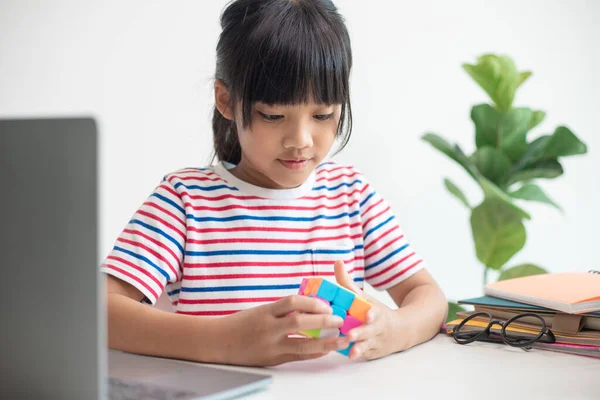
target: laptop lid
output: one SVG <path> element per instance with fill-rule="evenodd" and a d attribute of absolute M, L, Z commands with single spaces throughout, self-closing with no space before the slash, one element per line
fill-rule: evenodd
<path fill-rule="evenodd" d="M 3 273 L 3 284 L 0 290 L 0 310 L 3 338 L 0 342 L 0 373 L 3 382 L 0 386 L 0 398 L 34 398 L 97 399 L 101 389 L 100 378 L 105 367 L 104 317 L 98 304 L 99 288 L 97 250 L 97 135 L 95 121 L 90 118 L 51 118 L 47 119 L 0 119 L 0 267 Z"/>
<path fill-rule="evenodd" d="M 99 276 L 97 246 L 98 214 L 97 127 L 93 118 L 50 118 L 46 119 L 0 119 L 0 267 L 3 272 L 4 284 L 0 291 L 0 314 L 2 318 L 3 338 L 0 342 L 0 372 L 3 382 L 0 386 L 0 398 L 104 399 L 109 397 L 105 307 L 100 306 L 104 301 L 104 282 Z M 272 382 L 270 375 L 215 368 L 189 363 L 110 351 L 110 377 L 119 379 L 127 393 L 147 393 L 150 385 L 187 391 L 191 398 L 224 399 L 256 391 Z"/>

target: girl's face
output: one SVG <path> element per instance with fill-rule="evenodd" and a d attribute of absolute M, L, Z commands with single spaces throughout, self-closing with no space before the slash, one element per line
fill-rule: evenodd
<path fill-rule="evenodd" d="M 342 105 L 326 105 L 310 103 L 292 106 L 273 106 L 257 103 L 253 106 L 251 128 L 243 128 L 240 106 L 236 107 L 235 117 L 227 106 L 229 98 L 225 88 L 215 85 L 215 96 L 218 108 L 227 119 L 235 119 L 242 152 L 241 162 L 231 172 L 237 177 L 251 184 L 272 189 L 286 189 L 300 186 L 329 152 L 335 139 Z"/>
<path fill-rule="evenodd" d="M 241 162 L 232 172 L 241 179 L 258 186 L 276 189 L 294 188 L 302 184 L 321 161 L 327 156 L 335 139 L 341 110 L 341 105 L 321 105 L 312 103 L 295 106 L 269 106 L 258 102 L 252 109 L 252 128 L 244 129 L 241 122 L 241 115 L 236 115 L 237 130 L 242 152 Z"/>

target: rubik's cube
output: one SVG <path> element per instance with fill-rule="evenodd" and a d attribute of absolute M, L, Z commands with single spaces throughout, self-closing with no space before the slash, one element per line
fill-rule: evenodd
<path fill-rule="evenodd" d="M 328 304 L 333 309 L 333 314 L 341 317 L 345 321 L 340 329 L 318 329 L 306 331 L 301 331 L 300 334 L 315 338 L 320 338 L 344 336 L 352 329 L 361 325 L 365 322 L 367 312 L 371 309 L 371 304 L 361 297 L 337 284 L 321 278 L 304 278 L 301 283 L 298 294 L 316 298 Z M 347 348 L 342 350 L 337 351 L 347 357 L 354 343 L 352 341 Z"/>

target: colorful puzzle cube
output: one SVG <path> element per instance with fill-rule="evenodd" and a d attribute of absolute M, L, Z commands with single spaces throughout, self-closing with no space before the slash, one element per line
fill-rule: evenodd
<path fill-rule="evenodd" d="M 337 284 L 322 278 L 304 278 L 301 283 L 298 294 L 316 298 L 323 301 L 331 306 L 334 315 L 339 315 L 344 321 L 343 326 L 339 329 L 318 329 L 298 332 L 302 335 L 315 338 L 320 338 L 340 336 L 345 336 L 350 330 L 362 325 L 371 306 L 365 299 L 346 289 Z M 342 350 L 337 351 L 347 357 L 354 343 L 352 341 L 347 348 Z"/>

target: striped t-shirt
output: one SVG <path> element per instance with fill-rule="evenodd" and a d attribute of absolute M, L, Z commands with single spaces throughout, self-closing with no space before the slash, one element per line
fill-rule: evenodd
<path fill-rule="evenodd" d="M 153 305 L 165 289 L 177 313 L 210 316 L 220 316 L 267 303 L 297 293 L 302 278 L 316 276 L 335 281 L 334 262 L 339 259 L 343 260 L 347 270 L 359 287 L 366 281 L 376 289 L 382 290 L 390 288 L 423 268 L 422 260 L 410 246 L 388 204 L 369 184 L 355 167 L 328 162 L 318 166 L 306 182 L 297 188 L 280 190 L 257 187 L 239 179 L 228 171 L 233 166 L 222 162 L 204 169 L 188 168 L 166 175 L 161 182 L 133 216 L 118 237 L 113 248 L 102 264 L 101 270 L 129 283 L 139 289 Z"/>

